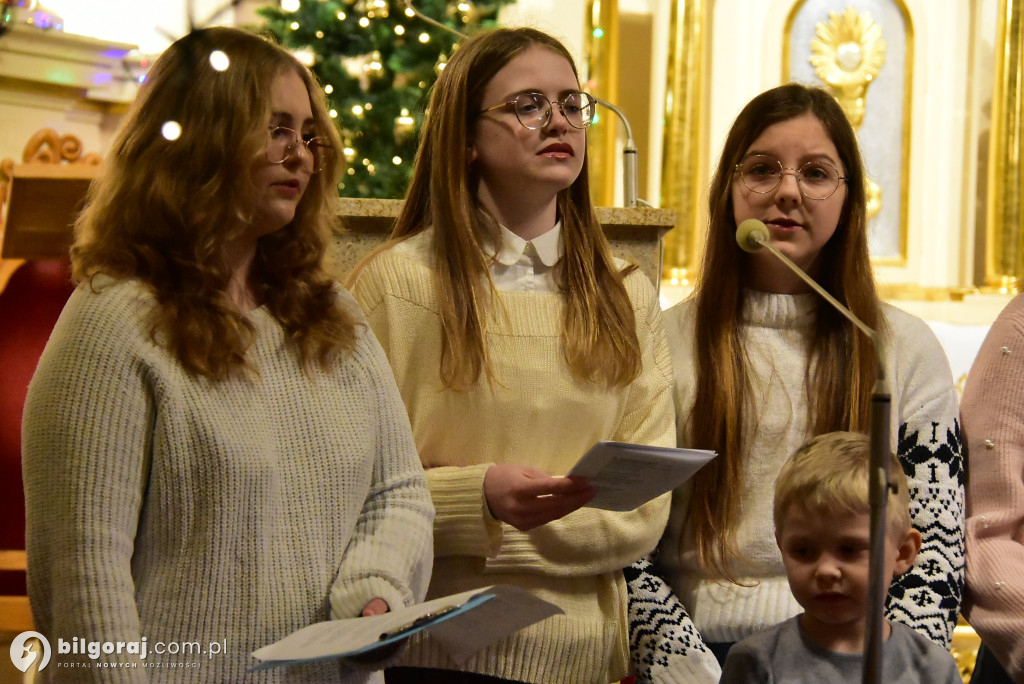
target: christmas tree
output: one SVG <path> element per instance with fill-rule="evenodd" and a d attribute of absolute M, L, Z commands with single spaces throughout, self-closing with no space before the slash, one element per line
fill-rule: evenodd
<path fill-rule="evenodd" d="M 346 197 L 403 198 L 410 177 L 419 129 L 423 122 L 427 94 L 460 36 L 429 23 L 410 10 L 403 0 L 282 0 L 281 7 L 261 8 L 258 13 L 268 22 L 265 28 L 312 69 L 326 89 L 331 111 L 344 139 L 347 170 L 339 186 L 339 194 Z M 514 0 L 419 0 L 414 3 L 418 12 L 453 30 L 467 35 L 495 23 L 499 9 Z"/>

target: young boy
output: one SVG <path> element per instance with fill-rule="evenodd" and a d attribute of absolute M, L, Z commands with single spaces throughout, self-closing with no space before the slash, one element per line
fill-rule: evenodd
<path fill-rule="evenodd" d="M 792 593 L 805 612 L 770 629 L 743 639 L 729 651 L 720 684 L 776 682 L 861 682 L 869 584 L 870 509 L 868 495 L 870 445 L 866 435 L 848 432 L 833 432 L 815 437 L 802 446 L 784 465 L 776 481 L 774 515 L 777 542 L 782 555 Z M 883 680 L 887 684 L 962 684 L 958 669 L 950 653 L 905 625 L 885 620 L 883 624 Z M 887 528 L 884 565 L 886 576 L 895 577 L 910 568 L 921 546 L 921 534 L 911 526 L 907 482 L 896 456 L 889 463 L 889 479 L 893 486 L 887 501 Z"/>

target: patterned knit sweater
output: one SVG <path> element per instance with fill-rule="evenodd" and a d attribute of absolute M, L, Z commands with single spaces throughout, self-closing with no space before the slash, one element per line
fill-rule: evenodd
<path fill-rule="evenodd" d="M 486 513 L 482 486 L 485 470 L 495 462 L 530 465 L 561 476 L 599 439 L 667 446 L 674 443 L 670 364 L 657 299 L 646 276 L 636 271 L 625 279 L 634 308 L 643 364 L 641 375 L 626 388 L 607 388 L 577 381 L 569 371 L 560 342 L 563 299 L 556 293 L 500 292 L 487 325 L 487 347 L 495 381 L 482 380 L 466 393 L 444 389 L 439 378 L 440 325 L 428 252 L 415 244 L 393 248 L 377 256 L 360 274 L 352 289 L 389 357 L 407 408 L 436 509 L 434 570 L 428 595 L 438 596 L 492 584 L 515 584 L 561 607 L 566 614 L 549 618 L 499 641 L 458 665 L 428 638 L 414 641 L 401 664 L 444 669 L 458 669 L 527 682 L 575 684 L 616 681 L 628 673 L 626 591 L 622 569 L 654 548 L 667 519 L 668 495 L 625 514 L 584 508 L 526 533 L 494 520 Z M 409 240 L 431 239 L 429 230 Z"/>
<path fill-rule="evenodd" d="M 216 383 L 187 373 L 173 356 L 150 339 L 146 317 L 154 298 L 136 281 L 98 281 L 98 294 L 84 284 L 73 293 L 41 358 L 28 393 L 23 426 L 23 461 L 27 511 L 28 584 L 36 628 L 50 640 L 55 656 L 41 675 L 60 681 L 255 681 L 380 681 L 380 673 L 341 670 L 336 662 L 281 668 L 246 677 L 252 651 L 311 623 L 336 617 L 356 617 L 373 596 L 399 607 L 422 599 L 429 570 L 432 510 L 403 407 L 381 347 L 363 325 L 353 354 L 343 354 L 328 372 L 303 370 L 282 326 L 262 307 L 248 314 L 257 336 L 247 355 L 259 376 Z M 148 658 L 113 653 L 94 659 L 58 653 L 58 638 L 70 644 L 74 638 L 91 642 L 148 642 Z M 180 642 L 197 642 L 200 653 L 172 655 Z M 357 307 L 350 296 L 339 290 L 340 306 Z M 113 669 L 115 663 L 136 664 L 135 668 Z"/>
<path fill-rule="evenodd" d="M 786 295 L 749 292 L 744 312 L 743 335 L 752 374 L 753 406 L 761 407 L 756 416 L 748 416 L 743 427 L 749 439 L 744 456 L 745 477 L 737 492 L 741 503 L 737 542 L 747 561 L 734 569 L 749 587 L 704 580 L 690 536 L 681 544 L 686 491 L 677 493 L 660 553 L 660 565 L 705 641 L 731 643 L 802 612 L 789 589 L 784 566 L 774 538 L 772 510 L 776 475 L 789 455 L 808 438 L 807 397 L 805 385 L 806 343 L 820 300 L 816 295 Z M 963 470 L 956 396 L 947 359 L 926 323 L 889 305 L 883 305 L 888 382 L 891 393 L 891 440 L 908 478 L 913 523 L 923 536 L 923 547 L 913 567 L 891 585 L 887 606 L 888 618 L 906 624 L 948 648 L 960 603 L 964 574 L 963 504 Z M 685 301 L 665 313 L 674 366 L 680 443 L 688 446 L 688 423 L 701 418 L 692 414 L 694 382 L 693 352 L 694 300 Z"/>
<path fill-rule="evenodd" d="M 994 322 L 971 368 L 964 391 L 961 409 L 965 442 L 968 452 L 967 504 L 967 547 L 969 555 L 964 614 L 1015 682 L 1024 681 L 1024 476 L 1024 307 L 1024 295 L 1017 295 Z"/>

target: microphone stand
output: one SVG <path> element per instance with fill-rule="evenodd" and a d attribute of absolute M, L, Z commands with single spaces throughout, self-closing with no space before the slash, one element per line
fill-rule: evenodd
<path fill-rule="evenodd" d="M 879 335 L 864 323 L 769 242 L 767 228 L 760 220 L 748 219 L 737 228 L 737 242 L 744 251 L 754 252 L 763 247 L 774 255 L 872 340 L 877 362 L 877 376 L 871 397 L 869 483 L 870 535 L 869 558 L 870 570 L 862 684 L 882 684 L 882 642 L 885 599 L 891 579 L 884 576 L 884 562 L 886 535 L 886 508 L 889 488 L 888 465 L 891 451 L 890 442 L 891 425 L 890 420 L 891 396 L 886 377 L 885 355 Z"/>
<path fill-rule="evenodd" d="M 632 132 L 631 126 L 626 116 L 617 106 L 603 99 L 595 98 L 598 104 L 613 111 L 624 125 L 626 136 L 626 140 L 623 150 L 623 199 L 625 207 L 638 207 L 638 187 L 637 151 Z"/>

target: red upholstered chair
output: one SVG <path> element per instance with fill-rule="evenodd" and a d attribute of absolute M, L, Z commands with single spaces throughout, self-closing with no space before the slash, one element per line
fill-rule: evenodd
<path fill-rule="evenodd" d="M 71 237 L 70 223 L 89 179 L 79 179 L 68 197 L 69 182 L 75 182 L 84 164 L 95 170 L 99 155 L 81 155 L 81 143 L 72 136 L 61 136 L 48 128 L 36 133 L 25 147 L 22 167 L 5 158 L 0 164 L 0 297 L 0 632 L 17 632 L 33 629 L 25 581 L 25 510 L 21 468 L 21 422 L 27 388 L 52 329 L 73 289 L 67 252 Z M 43 180 L 16 196 L 16 169 L 42 169 Z M 15 233 L 15 213 L 26 226 L 29 241 L 17 242 Z M 32 230 L 42 230 L 42 239 L 33 239 Z M 19 253 L 28 244 L 31 253 Z"/>
<path fill-rule="evenodd" d="M 24 552 L 20 551 L 21 570 L 11 569 L 19 564 L 19 551 L 25 548 L 25 510 L 21 475 L 21 417 L 28 385 L 54 324 L 73 289 L 70 282 L 70 264 L 65 261 L 25 261 L 12 273 L 6 287 L 0 292 L 0 614 L 17 607 L 4 600 L 13 596 L 25 597 Z"/>

